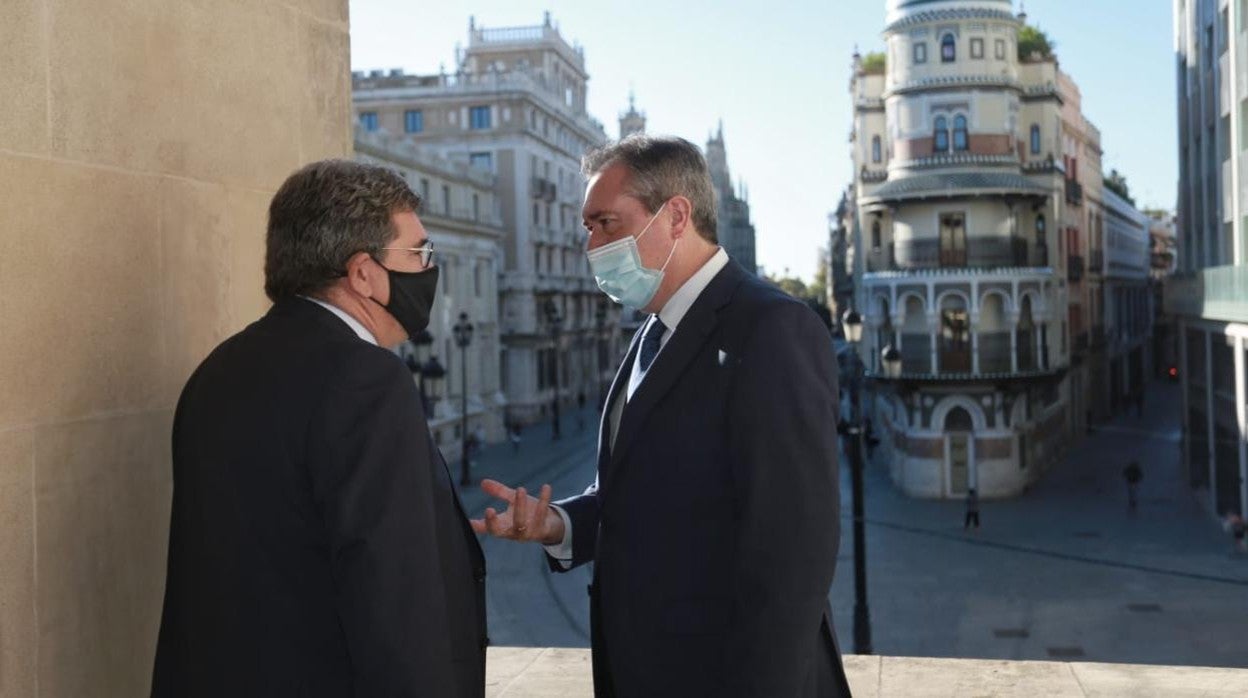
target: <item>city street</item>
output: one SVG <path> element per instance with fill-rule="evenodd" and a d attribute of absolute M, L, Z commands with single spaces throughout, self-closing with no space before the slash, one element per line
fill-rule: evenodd
<path fill-rule="evenodd" d="M 1121 416 L 1091 434 L 1029 492 L 1017 500 L 983 503 L 981 531 L 963 532 L 961 502 L 911 501 L 894 490 L 882 465 L 870 466 L 867 476 L 868 581 L 874 650 L 877 654 L 1012 659 L 1046 659 L 1248 667 L 1248 558 L 1233 554 L 1230 542 L 1181 480 L 1176 412 L 1177 386 L 1158 382 L 1151 384 L 1144 417 Z M 539 548 L 490 539 L 484 542 L 489 568 L 488 592 L 490 635 L 496 646 L 588 646 L 587 567 L 562 576 L 549 573 Z M 486 475 L 534 489 L 550 481 L 558 498 L 578 492 L 594 479 L 595 418 L 587 413 L 584 431 L 580 431 L 575 413 L 564 416 L 564 440 L 551 442 L 549 423 L 528 428 L 518 454 L 506 443 L 486 448 L 474 470 L 474 478 Z M 830 594 L 843 650 L 852 649 L 853 585 L 848 468 L 842 465 L 843 532 L 838 573 Z M 1131 457 L 1140 460 L 1144 473 L 1138 512 L 1129 515 L 1121 470 Z M 464 494 L 466 508 L 476 517 L 487 507 L 487 498 L 474 486 Z"/>

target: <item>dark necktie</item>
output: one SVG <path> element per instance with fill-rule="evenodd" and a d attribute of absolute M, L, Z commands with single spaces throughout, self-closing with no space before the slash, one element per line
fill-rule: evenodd
<path fill-rule="evenodd" d="M 661 340 L 667 329 L 657 315 L 652 315 L 651 321 L 642 338 L 639 355 L 641 372 L 645 373 L 653 362 L 661 347 Z"/>

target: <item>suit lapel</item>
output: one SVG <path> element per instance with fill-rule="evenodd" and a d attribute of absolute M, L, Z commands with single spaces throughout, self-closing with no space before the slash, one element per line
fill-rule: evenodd
<path fill-rule="evenodd" d="M 608 460 L 611 449 L 611 428 L 610 419 L 612 412 L 612 407 L 618 399 L 622 399 L 622 394 L 626 392 L 645 324 L 644 321 L 632 339 L 624 360 L 619 367 L 613 380 L 605 403 L 602 407 L 600 423 L 598 446 L 598 462 L 600 472 L 608 464 Z"/>
<path fill-rule="evenodd" d="M 744 279 L 744 271 L 731 261 L 712 280 L 689 309 L 665 347 L 660 351 L 640 385 L 625 407 L 610 458 L 612 466 L 620 461 L 638 434 L 647 416 L 683 375 L 687 366 L 700 352 L 716 325 L 718 310 L 729 301 L 735 288 Z"/>

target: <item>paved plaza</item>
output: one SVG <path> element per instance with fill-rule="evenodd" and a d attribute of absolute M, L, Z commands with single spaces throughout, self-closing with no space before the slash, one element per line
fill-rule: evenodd
<path fill-rule="evenodd" d="M 1248 667 L 1248 558 L 1233 553 L 1229 538 L 1186 484 L 1179 460 L 1178 391 L 1174 383 L 1151 383 L 1143 417 L 1121 415 L 1088 435 L 1031 490 L 1017 500 L 982 503 L 982 530 L 963 532 L 961 502 L 908 500 L 892 486 L 882 463 L 868 467 L 866 487 L 868 581 L 874 652 L 885 655 Z M 562 575 L 550 575 L 538 548 L 487 539 L 489 623 L 494 645 L 580 648 L 588 645 L 587 567 Z M 578 492 L 594 479 L 595 417 L 587 414 L 582 432 L 575 413 L 564 417 L 564 439 L 552 443 L 548 423 L 528 429 L 517 455 L 507 443 L 484 450 L 473 472 L 535 489 L 550 481 L 558 498 Z M 848 469 L 843 466 L 843 534 L 838 572 L 830 595 L 843 651 L 852 651 L 853 574 Z M 1132 458 L 1140 460 L 1144 474 L 1138 511 L 1129 514 L 1122 468 Z M 476 516 L 486 507 L 486 497 L 474 486 L 464 494 L 466 508 Z"/>

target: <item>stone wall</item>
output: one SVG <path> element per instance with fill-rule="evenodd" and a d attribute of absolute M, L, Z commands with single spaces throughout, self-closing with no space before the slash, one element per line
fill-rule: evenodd
<path fill-rule="evenodd" d="M 0 382 L 0 696 L 135 696 L 147 694 L 163 592 L 170 495 L 169 433 L 175 401 L 188 374 L 216 343 L 263 313 L 263 234 L 268 201 L 286 175 L 305 161 L 350 154 L 350 90 L 347 0 L 245 0 L 185 3 L 162 0 L 9 0 L 0 29 L 0 89 L 5 105 L 0 117 Z"/>

